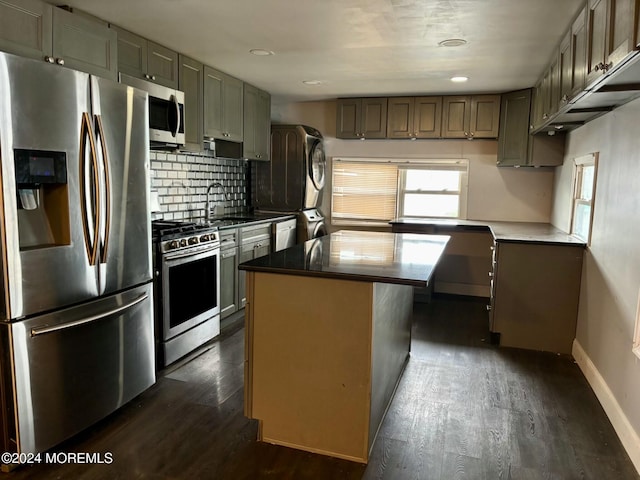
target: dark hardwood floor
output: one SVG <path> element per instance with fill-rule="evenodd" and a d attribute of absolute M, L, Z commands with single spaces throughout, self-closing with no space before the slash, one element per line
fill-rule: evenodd
<path fill-rule="evenodd" d="M 488 344 L 487 319 L 483 301 L 446 297 L 427 304 L 416 304 L 411 358 L 375 444 L 368 466 L 276 446 L 256 442 L 257 422 L 243 417 L 243 328 L 224 334 L 196 358 L 160 375 L 156 385 L 105 420 L 56 448 L 56 452 L 112 453 L 113 463 L 106 465 L 77 464 L 24 466 L 4 476 L 9 480 L 36 479 L 416 479 L 639 479 L 635 470 L 597 400 L 576 364 L 569 357 L 514 349 L 500 349 Z"/>

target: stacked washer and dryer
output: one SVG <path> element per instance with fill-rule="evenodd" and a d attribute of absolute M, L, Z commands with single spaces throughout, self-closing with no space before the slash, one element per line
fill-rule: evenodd
<path fill-rule="evenodd" d="M 326 162 L 321 133 L 314 128 L 302 125 L 271 125 L 271 162 L 256 162 L 256 193 L 255 206 L 258 211 L 266 212 L 293 213 L 297 215 L 297 231 L 298 243 L 326 235 L 327 231 L 324 218 L 318 207 L 320 202 L 325 181 L 325 172 Z"/>

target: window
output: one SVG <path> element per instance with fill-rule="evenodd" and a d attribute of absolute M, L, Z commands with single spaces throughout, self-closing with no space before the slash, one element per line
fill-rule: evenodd
<path fill-rule="evenodd" d="M 573 202 L 572 207 L 571 233 L 590 244 L 593 215 L 593 206 L 597 174 L 597 154 L 590 154 L 575 159 Z"/>
<path fill-rule="evenodd" d="M 339 224 L 385 225 L 396 216 L 456 218 L 466 218 L 466 200 L 468 165 L 467 160 L 412 160 L 390 159 L 334 158 L 332 172 L 332 203 L 331 207 L 332 223 Z"/>

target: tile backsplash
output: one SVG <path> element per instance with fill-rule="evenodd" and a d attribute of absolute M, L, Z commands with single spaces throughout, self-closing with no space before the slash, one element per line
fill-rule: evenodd
<path fill-rule="evenodd" d="M 151 169 L 151 190 L 158 192 L 161 212 L 152 212 L 152 219 L 195 221 L 204 218 L 206 206 L 206 191 L 211 182 L 220 182 L 229 197 L 229 201 L 220 187 L 214 187 L 211 192 L 212 205 L 224 206 L 225 213 L 238 213 L 247 207 L 247 185 L 248 163 L 243 160 L 220 159 L 206 154 L 173 153 L 150 151 Z"/>

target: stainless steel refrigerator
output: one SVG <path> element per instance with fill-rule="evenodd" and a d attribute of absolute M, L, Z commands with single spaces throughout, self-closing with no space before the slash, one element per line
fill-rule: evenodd
<path fill-rule="evenodd" d="M 111 413 L 155 383 L 149 204 L 148 105 L 146 92 L 55 65 L 0 53 L 0 156 L 1 160 L 0 229 L 0 396 L 3 451 L 34 452 L 46 450 Z"/>

